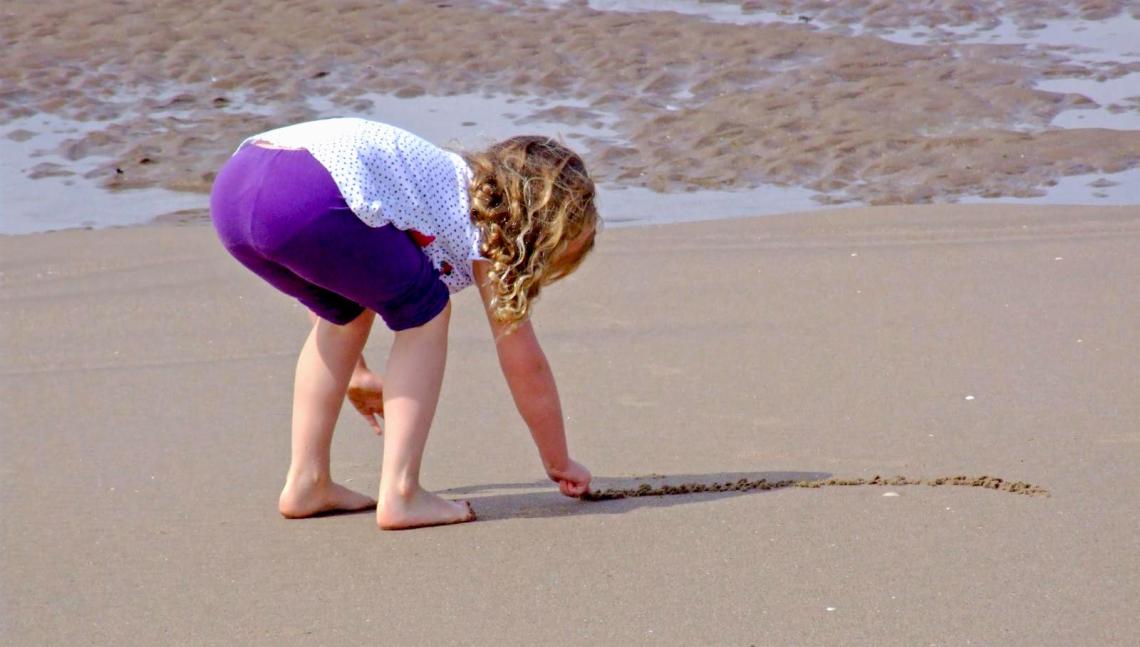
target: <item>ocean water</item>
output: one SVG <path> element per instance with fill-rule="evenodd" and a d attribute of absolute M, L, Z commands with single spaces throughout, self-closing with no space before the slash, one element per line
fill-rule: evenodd
<path fill-rule="evenodd" d="M 95 168 L 99 158 L 87 158 L 76 161 L 70 160 L 58 151 L 65 142 L 106 126 L 106 122 L 79 121 L 50 114 L 40 114 L 8 122 L 0 128 L 0 234 L 22 234 L 78 227 L 96 228 L 144 223 L 164 214 L 187 209 L 204 208 L 207 202 L 206 196 L 157 188 L 110 191 L 101 187 L 92 178 L 83 177 Z"/>
<path fill-rule="evenodd" d="M 77 227 L 102 227 L 140 224 L 172 212 L 207 208 L 207 195 L 155 188 L 111 191 L 99 187 L 93 177 L 100 158 L 67 159 L 60 146 L 67 140 L 115 124 L 115 119 L 78 121 L 51 114 L 40 114 L 0 124 L 0 234 L 22 234 Z M 370 94 L 367 109 L 350 109 L 321 98 L 310 98 L 308 107 L 318 114 L 381 118 L 450 148 L 477 148 L 493 140 L 528 131 L 556 135 L 589 158 L 592 146 L 621 142 L 617 117 L 575 100 L 544 100 L 537 97 L 470 94 L 444 97 L 423 96 L 407 98 Z M 873 31 L 874 36 L 907 44 L 1012 44 L 1063 56 L 1088 68 L 1122 63 L 1140 63 L 1140 21 L 1125 12 L 1104 20 L 1045 20 L 1026 31 L 1008 19 L 994 24 Z M 644 188 L 603 182 L 599 187 L 599 206 L 610 227 L 806 211 L 827 206 L 831 197 L 800 186 L 761 185 L 745 190 L 703 190 L 660 193 Z M 1044 91 L 1083 94 L 1097 105 L 1071 108 L 1056 115 L 1049 127 L 1140 130 L 1140 71 L 1101 81 L 1087 78 L 1042 78 L 1035 86 Z M 831 25 L 814 17 L 785 12 L 743 11 L 738 4 L 692 0 L 589 0 L 590 7 L 605 11 L 669 11 L 708 20 L 746 25 L 776 22 L 809 24 L 811 28 L 848 34 L 871 33 L 858 24 Z M 1041 204 L 1140 205 L 1140 168 L 1119 173 L 1064 177 L 1036 198 L 971 199 L 966 201 Z M 239 102 L 232 109 L 272 112 L 272 108 Z M 536 0 L 535 4 L 559 4 L 558 0 Z M 1110 109 L 1105 106 L 1127 104 L 1131 109 Z"/>
<path fill-rule="evenodd" d="M 102 159 L 90 156 L 75 163 L 57 151 L 63 142 L 106 127 L 114 121 L 81 121 L 43 114 L 16 120 L 0 127 L 0 234 L 24 234 L 78 227 L 95 228 L 141 224 L 172 212 L 208 208 L 208 196 L 159 188 L 106 190 L 84 175 L 94 170 Z M 355 98 L 370 105 L 366 110 L 342 106 L 321 97 L 309 98 L 309 106 L 319 116 L 342 116 L 374 118 L 382 114 L 384 121 L 416 133 L 451 150 L 473 150 L 514 135 L 532 131 L 557 137 L 588 158 L 595 143 L 620 141 L 612 126 L 616 116 L 600 113 L 588 124 L 562 122 L 546 114 L 565 108 L 586 108 L 584 101 L 548 101 L 535 97 L 474 94 L 404 98 L 368 93 Z M 766 185 L 740 191 L 702 191 L 663 193 L 641 188 L 602 183 L 598 191 L 599 208 L 609 226 L 618 226 L 783 213 L 819 208 L 816 193 L 806 188 Z M 11 133 L 23 133 L 14 140 Z"/>

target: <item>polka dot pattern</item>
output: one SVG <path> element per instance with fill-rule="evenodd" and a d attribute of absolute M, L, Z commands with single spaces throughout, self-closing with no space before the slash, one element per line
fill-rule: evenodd
<path fill-rule="evenodd" d="M 440 273 L 440 278 L 453 294 L 473 282 L 471 262 L 480 258 L 478 231 L 470 222 L 468 186 L 472 173 L 460 156 L 444 150 L 405 130 L 378 122 L 353 118 L 335 118 L 292 125 L 253 136 L 245 141 L 264 140 L 281 147 L 306 149 L 328 170 L 352 211 L 364 222 L 374 228 L 391 224 L 402 230 L 418 232 L 413 237 Z"/>

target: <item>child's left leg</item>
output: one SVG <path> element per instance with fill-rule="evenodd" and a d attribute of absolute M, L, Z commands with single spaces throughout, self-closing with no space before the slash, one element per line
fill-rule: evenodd
<path fill-rule="evenodd" d="M 347 396 L 350 402 L 363 417 L 377 435 L 382 434 L 382 427 L 378 419 L 383 417 L 383 382 L 381 376 L 369 370 L 362 353 L 354 366 L 348 385 Z M 319 318 L 315 313 L 309 311 L 310 322 L 315 325 Z M 367 314 L 374 319 L 374 314 L 370 310 Z"/>
<path fill-rule="evenodd" d="M 375 507 L 375 500 L 334 483 L 331 478 L 330 449 L 334 428 L 350 377 L 366 342 L 374 319 L 373 311 L 366 311 L 343 327 L 318 318 L 304 345 L 297 363 L 294 394 L 292 434 L 292 457 L 286 483 L 279 499 L 279 511 L 287 518 L 299 518 L 336 510 L 345 511 L 361 510 Z"/>

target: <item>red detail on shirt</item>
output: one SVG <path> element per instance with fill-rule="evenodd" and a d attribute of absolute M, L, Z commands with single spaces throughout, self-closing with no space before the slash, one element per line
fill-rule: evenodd
<path fill-rule="evenodd" d="M 453 270 L 453 266 L 448 262 L 444 260 L 441 264 L 441 272 L 445 275 L 450 276 Z"/>
<path fill-rule="evenodd" d="M 412 239 L 422 248 L 426 247 L 434 241 L 436 237 L 432 236 L 426 235 L 414 229 L 409 229 L 407 232 Z"/>

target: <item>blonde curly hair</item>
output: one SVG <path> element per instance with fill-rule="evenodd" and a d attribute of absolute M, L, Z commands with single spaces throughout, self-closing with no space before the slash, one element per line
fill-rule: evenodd
<path fill-rule="evenodd" d="M 480 232 L 481 254 L 492 263 L 489 278 L 493 294 L 489 308 L 495 320 L 513 326 L 525 320 L 542 287 L 572 273 L 592 248 L 599 220 L 594 201 L 595 187 L 581 158 L 559 142 L 542 136 L 519 136 L 500 142 L 481 152 L 468 154 L 464 157 L 473 171 L 469 189 L 472 221 Z"/>

